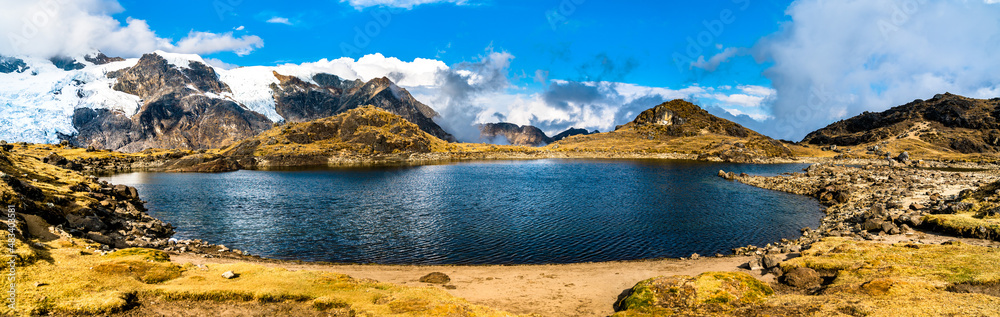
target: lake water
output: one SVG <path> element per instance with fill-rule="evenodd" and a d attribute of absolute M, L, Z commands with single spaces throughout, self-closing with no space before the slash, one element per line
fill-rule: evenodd
<path fill-rule="evenodd" d="M 817 227 L 824 213 L 815 199 L 751 187 L 716 177 L 719 170 L 766 175 L 800 171 L 806 164 L 758 165 L 664 161 L 540 160 L 481 162 L 394 168 L 284 171 L 243 171 L 219 174 L 136 173 L 105 177 L 109 182 L 137 187 L 151 215 L 177 226 L 177 239 L 200 239 L 272 258 L 351 263 L 410 264 L 521 264 L 589 262 L 703 255 L 728 254 L 732 248 L 750 244 L 762 245 L 785 238 L 798 238 L 801 227 Z"/>

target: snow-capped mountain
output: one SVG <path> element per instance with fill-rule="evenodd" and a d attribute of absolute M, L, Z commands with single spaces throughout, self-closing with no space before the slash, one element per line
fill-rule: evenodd
<path fill-rule="evenodd" d="M 86 57 L 49 59 L 0 57 L 0 140 L 55 143 L 66 139 L 77 145 L 125 151 L 139 151 L 149 148 L 202 148 L 221 147 L 257 134 L 281 121 L 300 122 L 334 115 L 361 106 L 371 104 L 393 112 L 417 124 L 427 132 L 446 140 L 454 139 L 430 119 L 438 114 L 385 77 L 364 82 L 358 79 L 350 80 L 304 65 L 290 65 L 271 67 L 245 67 L 228 70 L 212 67 L 198 55 L 175 54 L 158 51 L 135 59 L 112 58 L 96 53 Z"/>

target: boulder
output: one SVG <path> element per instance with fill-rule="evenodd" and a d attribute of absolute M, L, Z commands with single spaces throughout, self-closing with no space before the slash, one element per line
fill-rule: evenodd
<path fill-rule="evenodd" d="M 896 225 L 891 222 L 884 222 L 881 227 L 881 231 L 888 234 L 900 234 L 900 230 L 899 229 Z"/>
<path fill-rule="evenodd" d="M 819 274 L 814 269 L 803 267 L 798 267 L 784 274 L 782 278 L 782 282 L 793 287 L 807 289 L 812 289 L 820 287 L 823 281 Z"/>
<path fill-rule="evenodd" d="M 66 158 L 61 156 L 54 152 L 51 152 L 47 157 L 43 158 L 43 162 L 46 163 L 53 165 L 59 166 L 64 165 L 68 163 L 68 161 Z"/>
<path fill-rule="evenodd" d="M 909 153 L 905 151 L 903 152 L 897 156 L 896 160 L 900 162 L 906 163 L 906 162 L 910 161 L 910 155 L 908 154 Z"/>
<path fill-rule="evenodd" d="M 760 270 L 764 269 L 763 258 L 764 257 L 758 256 L 753 256 L 746 264 L 746 266 L 751 270 Z"/>
<path fill-rule="evenodd" d="M 881 220 L 872 218 L 871 219 L 867 219 L 862 225 L 862 229 L 868 231 L 877 231 L 882 230 L 883 225 L 885 222 Z"/>
<path fill-rule="evenodd" d="M 426 275 L 420 278 L 419 281 L 423 283 L 440 284 L 448 284 L 451 280 L 449 276 L 443 273 L 439 272 L 434 272 Z"/>
<path fill-rule="evenodd" d="M 690 315 L 686 313 L 704 307 L 717 311 L 761 303 L 775 293 L 771 287 L 747 274 L 740 272 L 706 272 L 695 277 L 685 276 L 674 276 L 658 277 L 639 282 L 630 290 L 629 294 L 614 305 L 616 310 L 621 311 L 633 310 L 654 316 L 667 315 Z"/>
<path fill-rule="evenodd" d="M 94 216 L 83 216 L 72 214 L 67 214 L 66 217 L 67 222 L 70 227 L 78 229 L 85 231 L 100 231 L 106 228 L 106 224 L 101 221 L 98 217 Z"/>
<path fill-rule="evenodd" d="M 228 279 L 233 279 L 239 277 L 239 274 L 232 271 L 227 271 L 222 274 L 222 276 L 223 278 Z"/>
<path fill-rule="evenodd" d="M 778 266 L 782 261 L 782 257 L 778 255 L 768 255 L 762 258 L 762 264 L 765 269 L 772 269 Z"/>

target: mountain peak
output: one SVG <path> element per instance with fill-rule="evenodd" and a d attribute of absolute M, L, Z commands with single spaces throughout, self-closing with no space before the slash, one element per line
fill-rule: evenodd
<path fill-rule="evenodd" d="M 543 146 L 553 142 L 544 132 L 536 127 L 529 125 L 520 126 L 516 124 L 504 122 L 498 123 L 489 123 L 480 125 L 481 138 L 490 142 L 494 142 L 496 138 L 501 136 L 505 138 L 508 144 L 522 146 Z"/>

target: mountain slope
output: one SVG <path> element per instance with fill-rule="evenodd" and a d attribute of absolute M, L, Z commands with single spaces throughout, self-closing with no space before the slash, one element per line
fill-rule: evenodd
<path fill-rule="evenodd" d="M 792 155 L 792 151 L 780 142 L 767 137 L 733 122 L 713 116 L 696 105 L 683 100 L 673 100 L 642 112 L 635 120 L 619 127 L 611 132 L 572 137 L 556 142 L 557 147 L 584 150 L 640 152 L 653 153 L 669 153 L 673 152 L 697 154 L 704 159 L 716 158 L 724 161 L 741 162 L 749 162 L 768 157 L 787 157 Z"/>
<path fill-rule="evenodd" d="M 334 116 L 302 123 L 289 123 L 269 130 L 255 137 L 237 143 L 221 151 L 223 155 L 239 162 L 242 167 L 268 166 L 325 165 L 329 162 L 338 158 L 362 156 L 369 157 L 384 155 L 402 155 L 418 153 L 428 153 L 446 146 L 446 142 L 422 130 L 416 125 L 395 114 L 373 106 L 363 106 Z"/>
<path fill-rule="evenodd" d="M 68 138 L 77 145 L 131 152 L 154 148 L 204 149 L 221 147 L 258 134 L 271 126 L 271 122 L 262 115 L 248 110 L 233 101 L 218 98 L 221 94 L 232 93 L 227 85 L 219 81 L 214 69 L 194 60 L 184 67 L 176 67 L 157 54 L 145 54 L 134 67 L 108 73 L 108 78 L 117 79 L 114 90 L 141 97 L 144 103 L 136 115 L 130 116 L 105 110 L 81 108 L 74 111 L 73 124 L 79 133 Z"/>
<path fill-rule="evenodd" d="M 878 113 L 867 112 L 849 119 L 839 121 L 807 135 L 802 142 L 817 145 L 856 146 L 891 146 L 903 148 L 909 146 L 922 150 L 943 152 L 976 153 L 1000 153 L 1000 98 L 988 100 L 970 98 L 946 93 L 925 101 L 919 100 Z"/>
<path fill-rule="evenodd" d="M 521 146 L 543 146 L 553 142 L 545 133 L 536 127 L 528 125 L 522 126 L 510 123 L 500 122 L 502 123 L 489 123 L 480 125 L 481 138 L 493 144 L 498 137 L 503 137 L 507 144 Z"/>
<path fill-rule="evenodd" d="M 268 67 L 243 67 L 229 70 L 212 67 L 199 56 L 157 51 L 135 59 L 109 57 L 99 52 L 85 56 L 48 58 L 0 57 L 0 114 L 0 140 L 55 144 L 66 139 L 77 145 L 132 152 L 154 147 L 185 149 L 200 149 L 225 146 L 259 133 L 280 122 L 303 122 L 333 115 L 368 104 L 383 108 L 415 123 L 429 133 L 449 141 L 455 139 L 432 120 L 438 113 L 418 101 L 404 89 L 384 77 L 367 81 L 349 80 L 324 72 L 331 71 L 357 76 L 336 67 L 309 64 Z"/>
<path fill-rule="evenodd" d="M 431 119 L 439 115 L 434 110 L 418 101 L 404 89 L 398 86 L 385 77 L 373 79 L 366 83 L 359 80 L 353 81 L 343 80 L 337 76 L 328 74 L 319 74 L 313 77 L 314 84 L 295 77 L 282 75 L 275 71 L 273 73 L 280 83 L 270 85 L 276 101 L 276 112 L 289 122 L 302 122 L 335 115 L 366 105 L 372 105 L 396 114 L 417 125 L 423 130 L 439 138 L 450 141 L 456 140 Z"/>

